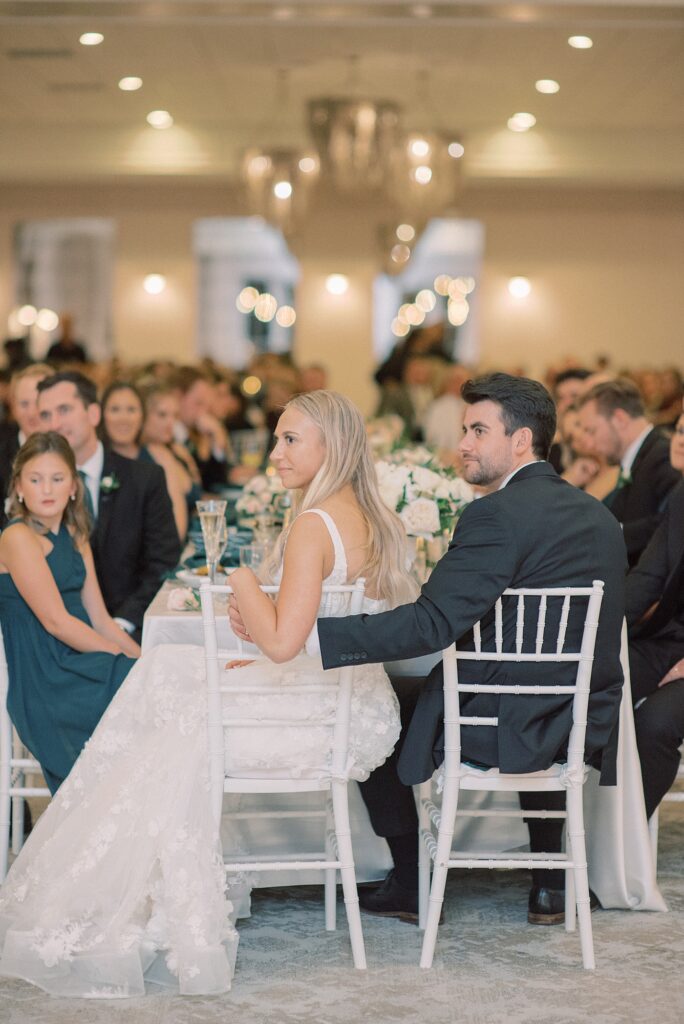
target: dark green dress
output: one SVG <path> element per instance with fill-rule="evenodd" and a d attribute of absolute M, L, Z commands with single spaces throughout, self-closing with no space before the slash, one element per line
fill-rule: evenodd
<path fill-rule="evenodd" d="M 119 687 L 134 664 L 133 658 L 101 652 L 78 652 L 48 633 L 20 595 L 10 575 L 0 573 L 0 617 L 9 673 L 7 709 L 22 741 L 39 762 L 50 790 L 54 793 L 69 772 Z M 54 547 L 46 558 L 67 610 L 75 617 L 91 625 L 80 595 L 86 576 L 84 563 L 66 527 L 62 525 L 57 535 L 47 534 Z"/>

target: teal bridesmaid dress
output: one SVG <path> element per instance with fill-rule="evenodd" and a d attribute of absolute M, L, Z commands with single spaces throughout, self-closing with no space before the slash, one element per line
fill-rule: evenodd
<path fill-rule="evenodd" d="M 53 794 L 66 777 L 119 687 L 135 662 L 124 655 L 114 655 L 104 652 L 78 652 L 48 633 L 23 599 L 9 574 L 0 574 L 0 617 L 9 673 L 7 708 L 20 738 L 39 762 L 49 788 Z M 46 535 L 53 545 L 47 561 L 68 612 L 85 623 L 91 625 L 80 595 L 86 576 L 84 561 L 63 523 L 58 533 Z"/>

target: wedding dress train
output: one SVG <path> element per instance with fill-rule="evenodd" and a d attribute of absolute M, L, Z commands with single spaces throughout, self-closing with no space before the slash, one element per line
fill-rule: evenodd
<path fill-rule="evenodd" d="M 221 849 L 210 807 L 203 649 L 194 646 L 162 645 L 145 654 L 130 672 L 72 770 L 33 831 L 0 892 L 0 974 L 23 978 L 57 996 L 120 997 L 144 994 L 146 983 L 173 986 L 186 995 L 223 993 L 230 988 L 239 939 L 233 922 L 248 906 L 248 886 L 244 877 L 226 882 Z M 268 697 L 263 717 L 301 717 L 303 724 L 278 730 L 226 729 L 227 769 L 232 772 L 324 774 L 329 770 L 330 730 L 315 722 L 328 716 L 330 698 L 324 694 L 288 697 L 288 683 L 320 682 L 322 670 L 315 628 L 302 655 L 281 666 L 260 658 L 249 667 L 229 672 L 242 685 L 279 682 L 284 698 Z M 397 700 L 382 667 L 368 665 L 355 671 L 350 732 L 349 778 L 363 779 L 387 758 L 398 738 L 400 729 Z M 346 556 L 333 520 L 317 509 L 326 522 L 335 546 L 335 566 L 326 583 L 345 582 L 347 574 Z M 320 615 L 345 614 L 339 595 L 323 595 Z M 241 693 L 225 700 L 228 714 L 246 700 L 258 716 L 260 698 Z M 380 611 L 383 603 L 367 601 L 365 611 Z"/>

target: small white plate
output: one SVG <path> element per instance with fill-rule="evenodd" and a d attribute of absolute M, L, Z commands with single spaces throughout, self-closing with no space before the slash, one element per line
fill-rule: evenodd
<path fill-rule="evenodd" d="M 176 577 L 187 585 L 198 590 L 200 585 L 208 579 L 207 575 L 197 574 L 188 569 L 177 570 Z M 218 574 L 219 582 L 223 582 L 222 577 L 227 577 L 234 571 L 234 567 L 221 567 Z"/>

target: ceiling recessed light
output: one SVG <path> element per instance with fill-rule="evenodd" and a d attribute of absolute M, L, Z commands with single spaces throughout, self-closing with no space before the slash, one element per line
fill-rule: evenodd
<path fill-rule="evenodd" d="M 541 79 L 536 81 L 535 88 L 539 93 L 549 95 L 558 93 L 560 88 L 559 84 L 556 80 L 550 79 Z"/>
<path fill-rule="evenodd" d="M 140 77 L 134 76 L 127 76 L 119 80 L 118 85 L 119 89 L 123 91 L 136 91 L 142 87 L 143 81 Z"/>
<path fill-rule="evenodd" d="M 536 123 L 536 118 L 533 114 L 525 112 L 518 112 L 508 119 L 507 125 L 511 131 L 520 132 L 524 132 L 533 127 Z"/>
<path fill-rule="evenodd" d="M 432 7 L 426 4 L 414 4 L 411 8 L 411 14 L 417 18 L 429 18 L 432 14 Z"/>
<path fill-rule="evenodd" d="M 281 6 L 274 9 L 271 16 L 276 20 L 288 20 L 295 16 L 295 11 L 292 7 L 286 6 Z"/>
<path fill-rule="evenodd" d="M 80 43 L 85 46 L 96 46 L 102 43 L 104 39 L 103 34 L 96 32 L 88 32 L 82 34 L 79 38 Z"/>
<path fill-rule="evenodd" d="M 451 142 L 448 147 L 448 153 L 452 158 L 457 159 L 461 158 L 464 154 L 465 150 L 463 145 L 459 142 Z"/>
<path fill-rule="evenodd" d="M 568 37 L 568 44 L 572 47 L 578 49 L 590 49 L 593 45 L 593 41 L 590 37 L 582 35 Z"/>
<path fill-rule="evenodd" d="M 273 191 L 276 197 L 280 199 L 287 199 L 291 197 L 293 190 L 291 183 L 285 179 L 276 183 L 273 188 Z"/>
<path fill-rule="evenodd" d="M 174 123 L 173 118 L 168 111 L 162 110 L 154 110 L 148 114 L 146 120 L 151 126 L 157 129 L 166 129 L 171 127 Z"/>

